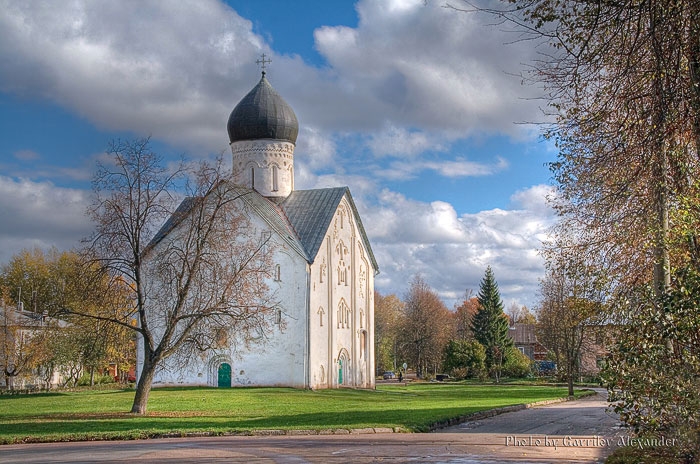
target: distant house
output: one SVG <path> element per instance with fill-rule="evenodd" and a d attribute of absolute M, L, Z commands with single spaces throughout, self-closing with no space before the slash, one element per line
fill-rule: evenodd
<path fill-rule="evenodd" d="M 581 355 L 579 361 L 581 376 L 597 376 L 605 363 L 605 359 L 608 353 L 608 347 L 614 338 L 615 326 L 610 324 L 604 324 L 589 326 L 586 331 L 582 345 Z"/>
<path fill-rule="evenodd" d="M 607 354 L 607 346 L 606 339 L 611 335 L 611 326 L 607 325 L 591 326 L 587 327 L 581 347 L 579 362 L 579 376 L 594 376 L 599 374 Z M 547 371 L 556 369 L 556 363 L 548 358 L 548 348 L 538 341 L 536 334 L 536 325 L 517 323 L 509 327 L 509 335 L 513 340 L 515 347 L 532 360 L 537 362 L 538 368 Z"/>
<path fill-rule="evenodd" d="M 57 386 L 61 380 L 60 374 L 54 369 L 48 371 L 41 361 L 46 357 L 46 331 L 56 327 L 61 328 L 69 325 L 64 321 L 49 317 L 46 313 L 41 314 L 30 311 L 24 311 L 21 307 L 17 309 L 0 306 L 0 388 L 24 388 L 40 386 L 44 387 Z"/>
<path fill-rule="evenodd" d="M 548 349 L 537 340 L 536 331 L 536 325 L 532 324 L 514 323 L 509 329 L 509 335 L 512 339 L 516 348 L 524 354 L 534 361 L 544 361 L 547 357 Z"/>

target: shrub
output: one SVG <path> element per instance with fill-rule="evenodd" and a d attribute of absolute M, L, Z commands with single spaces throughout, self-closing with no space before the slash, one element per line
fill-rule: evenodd
<path fill-rule="evenodd" d="M 532 362 L 528 357 L 515 347 L 509 347 L 505 354 L 505 361 L 503 371 L 504 377 L 521 378 L 528 376 L 532 371 Z"/>
<path fill-rule="evenodd" d="M 112 383 L 116 382 L 113 377 L 109 375 L 97 375 L 97 373 L 94 377 L 94 384 L 97 385 Z M 90 373 L 84 373 L 79 380 L 78 383 L 79 386 L 88 386 L 91 384 L 90 379 Z"/>
<path fill-rule="evenodd" d="M 446 348 L 444 366 L 445 371 L 454 377 L 459 378 L 475 377 L 482 378 L 485 374 L 485 365 L 486 353 L 484 348 L 480 343 L 475 340 L 451 340 Z"/>

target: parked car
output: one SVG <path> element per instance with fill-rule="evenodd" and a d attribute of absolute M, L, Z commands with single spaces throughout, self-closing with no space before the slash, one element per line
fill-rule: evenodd
<path fill-rule="evenodd" d="M 383 379 L 385 380 L 397 378 L 394 372 L 392 371 L 385 371 L 383 374 Z"/>
<path fill-rule="evenodd" d="M 447 374 L 436 374 L 436 380 L 441 382 L 450 379 L 450 376 Z"/>
<path fill-rule="evenodd" d="M 535 361 L 534 366 L 535 364 L 535 369 L 538 375 L 551 375 L 555 374 L 557 370 L 557 364 L 553 361 Z"/>

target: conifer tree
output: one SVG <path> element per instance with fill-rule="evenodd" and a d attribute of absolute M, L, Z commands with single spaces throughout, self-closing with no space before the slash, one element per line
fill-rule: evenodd
<path fill-rule="evenodd" d="M 508 319 L 503 310 L 503 304 L 493 272 L 490 266 L 486 270 L 485 275 L 481 282 L 477 298 L 479 302 L 479 309 L 472 319 L 472 330 L 477 341 L 483 345 L 486 350 L 486 367 L 494 376 L 497 383 L 499 380 L 504 358 L 507 348 L 514 346 L 512 340 L 508 335 L 509 326 Z"/>

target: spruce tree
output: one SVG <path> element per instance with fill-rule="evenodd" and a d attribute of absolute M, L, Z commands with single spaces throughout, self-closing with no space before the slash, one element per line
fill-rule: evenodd
<path fill-rule="evenodd" d="M 497 283 L 490 265 L 486 270 L 485 276 L 481 281 L 478 295 L 479 309 L 472 319 L 472 331 L 477 341 L 483 345 L 486 351 L 486 368 L 494 375 L 497 382 L 499 381 L 500 373 L 506 350 L 514 345 L 508 334 L 509 328 L 508 319 L 503 310 L 503 303 L 500 296 Z"/>

